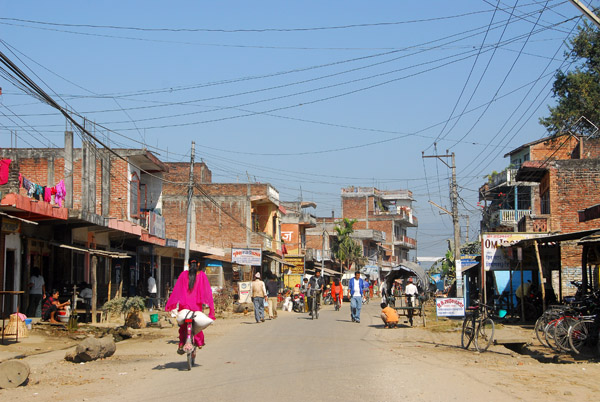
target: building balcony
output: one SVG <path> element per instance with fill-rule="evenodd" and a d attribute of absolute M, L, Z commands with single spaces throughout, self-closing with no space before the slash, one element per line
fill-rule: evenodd
<path fill-rule="evenodd" d="M 388 217 L 391 219 L 404 221 L 408 226 L 414 227 L 418 226 L 418 220 L 416 216 L 409 210 L 403 208 L 405 207 L 396 207 L 385 210 L 380 210 L 378 209 L 373 212 L 370 212 L 370 216 L 376 218 Z"/>
<path fill-rule="evenodd" d="M 542 232 L 548 232 L 551 230 L 550 225 L 550 215 L 533 215 L 529 214 L 524 216 L 519 220 L 518 225 L 518 232 L 534 232 L 538 233 Z"/>
<path fill-rule="evenodd" d="M 531 214 L 531 210 L 529 209 L 510 210 L 504 209 L 494 211 L 491 215 L 491 221 L 495 224 L 494 227 L 501 226 L 515 226 L 523 217 Z"/>
<path fill-rule="evenodd" d="M 417 243 L 416 239 L 411 238 L 407 236 L 399 236 L 394 238 L 393 245 L 405 247 L 411 249 L 415 249 Z"/>
<path fill-rule="evenodd" d="M 375 242 L 384 242 L 386 239 L 386 233 L 378 230 L 368 229 L 357 229 L 350 235 L 352 238 L 360 240 L 371 240 Z"/>

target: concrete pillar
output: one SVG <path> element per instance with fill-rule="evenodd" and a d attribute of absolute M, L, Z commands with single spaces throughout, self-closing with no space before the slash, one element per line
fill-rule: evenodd
<path fill-rule="evenodd" d="M 110 155 L 107 151 L 104 155 L 101 160 L 101 169 L 102 173 L 101 182 L 101 215 L 106 217 L 110 215 L 110 190 L 111 192 L 110 183 L 110 176 L 111 160 Z"/>
<path fill-rule="evenodd" d="M 89 167 L 88 171 L 89 177 L 88 183 L 89 197 L 88 211 L 91 213 L 96 213 L 96 165 L 97 155 L 96 157 L 97 150 L 96 146 L 90 142 L 88 147 L 89 151 L 88 158 L 88 165 Z"/>
<path fill-rule="evenodd" d="M 48 165 L 47 172 L 47 184 L 45 185 L 52 187 L 55 185 L 54 178 L 55 163 L 54 156 L 50 155 L 47 160 Z"/>
<path fill-rule="evenodd" d="M 89 201 L 89 181 L 88 179 L 89 175 L 88 171 L 89 167 L 88 158 L 89 160 L 89 143 L 83 139 L 82 143 L 81 156 L 81 211 L 88 211 Z"/>
<path fill-rule="evenodd" d="M 64 158 L 65 164 L 64 171 L 64 179 L 66 191 L 65 205 L 68 209 L 73 207 L 73 131 L 65 131 L 65 143 Z"/>

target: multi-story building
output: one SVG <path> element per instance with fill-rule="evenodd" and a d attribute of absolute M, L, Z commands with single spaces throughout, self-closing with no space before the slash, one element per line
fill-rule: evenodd
<path fill-rule="evenodd" d="M 592 221 L 586 222 L 580 221 L 578 212 L 600 202 L 598 190 L 600 183 L 600 139 L 564 134 L 546 138 L 526 144 L 506 154 L 511 159 L 511 164 L 507 170 L 493 177 L 510 177 L 509 180 L 497 180 L 499 185 L 493 186 L 488 183 L 480 188 L 480 200 L 485 201 L 481 231 L 566 234 L 594 229 L 598 224 Z M 553 266 L 544 266 L 545 277 L 551 277 L 554 290 L 563 289 L 563 295 L 575 291 L 569 281 L 580 278 L 582 262 L 581 247 L 573 242 L 562 242 Z M 534 278 L 538 269 L 537 265 L 526 265 L 523 269 L 531 271 Z M 536 261 L 535 257 L 530 257 L 528 261 Z"/>
<path fill-rule="evenodd" d="M 341 189 L 342 207 L 342 217 L 357 220 L 354 225 L 355 237 L 363 242 L 366 257 L 373 262 L 378 258 L 375 245 L 379 245 L 384 249 L 378 264 L 383 268 L 390 267 L 410 260 L 409 252 L 416 249 L 416 239 L 409 236 L 409 230 L 418 226 L 418 221 L 413 211 L 412 205 L 413 199 L 411 190 L 379 190 L 373 187 L 350 187 Z"/>
<path fill-rule="evenodd" d="M 176 276 L 183 268 L 183 241 L 166 238 L 162 192 L 163 175 L 169 169 L 149 151 L 142 149 L 102 149 L 85 140 L 81 148 L 73 148 L 73 132 L 65 132 L 65 148 L 26 149 L 20 148 L 0 150 L 0 159 L 9 160 L 6 182 L 0 185 L 0 208 L 4 229 L 0 238 L 0 289 L 26 290 L 26 286 L 32 267 L 41 268 L 48 289 L 54 287 L 70 293 L 74 286 L 84 281 L 93 284 L 95 296 L 93 300 L 99 304 L 117 295 L 146 295 L 147 277 L 155 274 L 159 297 L 165 297 Z M 190 249 L 198 255 L 223 254 L 222 250 L 193 244 Z"/>
<path fill-rule="evenodd" d="M 520 175 L 518 180 L 516 176 L 522 164 L 531 160 L 538 161 L 571 159 L 579 156 L 579 141 L 576 137 L 569 134 L 542 139 L 525 144 L 504 155 L 510 158 L 509 166 L 499 173 L 493 171 L 488 177 L 488 181 L 479 189 L 479 200 L 483 209 L 483 217 L 481 223 L 481 232 L 505 232 L 517 230 L 517 224 L 523 217 L 532 213 L 532 206 L 538 193 L 538 183 L 533 180 L 528 180 L 528 176 Z"/>
<path fill-rule="evenodd" d="M 281 264 L 285 264 L 283 257 L 280 225 L 285 209 L 280 206 L 279 193 L 272 185 L 260 183 L 213 183 L 211 179 L 212 175 L 204 163 L 194 165 L 195 186 L 192 207 L 191 241 L 212 246 L 219 249 L 224 249 L 225 258 L 214 258 L 213 265 L 215 270 L 220 266 L 224 273 L 225 279 L 250 279 L 252 271 L 269 271 L 281 275 Z M 163 190 L 163 208 L 168 237 L 185 238 L 187 207 L 187 190 L 175 184 L 166 183 Z M 260 266 L 246 266 L 239 271 L 231 257 L 232 250 L 251 250 L 259 250 L 262 255 Z M 166 163 L 170 171 L 164 175 L 169 182 L 179 183 L 189 181 L 189 164 L 181 163 Z"/>

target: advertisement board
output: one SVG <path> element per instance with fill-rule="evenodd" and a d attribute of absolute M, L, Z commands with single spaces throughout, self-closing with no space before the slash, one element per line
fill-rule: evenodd
<path fill-rule="evenodd" d="M 465 316 L 465 307 L 463 298 L 436 298 L 436 315 L 440 317 Z"/>
<path fill-rule="evenodd" d="M 251 282 L 238 282 L 239 292 L 239 302 L 242 303 L 252 303 L 252 301 L 250 295 Z"/>
<path fill-rule="evenodd" d="M 505 270 L 509 270 L 515 266 L 511 267 L 511 262 L 507 254 L 507 248 L 502 246 L 508 246 L 525 239 L 535 238 L 545 236 L 545 234 L 527 233 L 490 233 L 481 235 L 482 239 L 481 243 L 482 247 L 482 264 L 485 270 L 486 271 Z"/>
<path fill-rule="evenodd" d="M 284 259 L 286 262 L 295 265 L 292 267 L 286 267 L 287 272 L 285 273 L 287 274 L 302 275 L 304 274 L 304 257 L 302 256 L 294 256 L 296 257 L 285 256 Z"/>
<path fill-rule="evenodd" d="M 261 266 L 262 258 L 262 250 L 259 248 L 232 248 L 232 262 L 241 265 Z"/>

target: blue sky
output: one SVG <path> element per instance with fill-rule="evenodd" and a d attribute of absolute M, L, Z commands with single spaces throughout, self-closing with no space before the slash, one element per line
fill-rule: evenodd
<path fill-rule="evenodd" d="M 202 158 L 212 171 L 214 182 L 270 182 L 280 191 L 281 200 L 309 200 L 318 203 L 318 216 L 340 215 L 340 189 L 349 185 L 413 190 L 420 227 L 409 234 L 418 239 L 418 256 L 443 255 L 452 232 L 451 218 L 430 205 L 428 199 L 449 209 L 449 168 L 434 159 L 422 159 L 422 155 L 456 153 L 461 215 L 470 215 L 469 238 L 477 236 L 481 214 L 477 204 L 477 191 L 492 170 L 502 170 L 508 163 L 502 155 L 522 144 L 547 135 L 538 121 L 553 101 L 550 92 L 555 71 L 575 67 L 565 61 L 566 42 L 581 22 L 579 11 L 567 1 L 452 1 L 406 2 L 312 1 L 212 2 L 104 1 L 18 2 L 1 0 L 0 49 L 61 104 L 96 124 L 87 126 L 113 147 L 147 147 L 166 161 L 188 161 L 191 141 L 196 141 L 196 159 Z M 64 119 L 58 112 L 22 92 L 2 75 L 0 79 L 0 146 L 11 146 L 11 130 L 16 130 L 20 147 L 63 146 Z M 466 220 L 462 219 L 463 241 L 466 233 Z"/>

